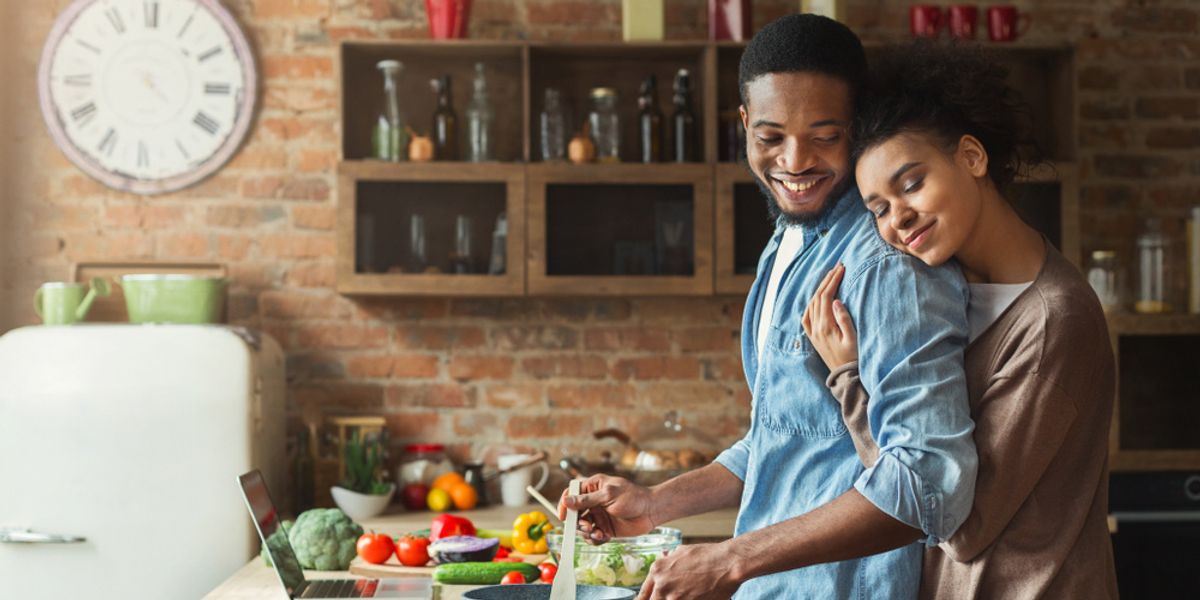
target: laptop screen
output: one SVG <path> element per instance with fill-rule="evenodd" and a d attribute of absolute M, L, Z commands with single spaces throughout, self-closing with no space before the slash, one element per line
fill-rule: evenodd
<path fill-rule="evenodd" d="M 256 469 L 239 477 L 245 501 L 273 564 L 287 590 L 289 597 L 293 597 L 302 588 L 305 581 L 304 575 L 280 521 L 276 510 L 260 472 Z"/>

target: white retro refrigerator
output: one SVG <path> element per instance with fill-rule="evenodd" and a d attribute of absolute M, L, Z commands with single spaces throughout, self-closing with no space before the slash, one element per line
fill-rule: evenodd
<path fill-rule="evenodd" d="M 258 466 L 278 498 L 284 468 L 284 359 L 276 341 L 245 329 L 214 326 L 96 325 L 22 327 L 0 337 L 0 598 L 31 599 L 200 598 L 243 565 L 259 548 L 235 478 Z"/>

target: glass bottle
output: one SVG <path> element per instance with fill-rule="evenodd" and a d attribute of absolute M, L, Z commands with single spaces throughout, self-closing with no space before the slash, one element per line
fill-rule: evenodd
<path fill-rule="evenodd" d="M 493 134 L 494 122 L 494 111 L 488 96 L 487 83 L 483 62 L 477 62 L 475 67 L 474 92 L 467 109 L 467 159 L 473 162 L 477 162 L 494 160 Z"/>
<path fill-rule="evenodd" d="M 493 234 L 492 241 L 492 252 L 489 263 L 488 274 L 493 275 L 503 275 L 506 270 L 507 221 L 505 212 L 501 212 L 498 217 Z"/>
<path fill-rule="evenodd" d="M 1120 297 L 1116 263 L 1116 253 L 1111 250 L 1098 250 L 1092 252 L 1091 259 L 1087 273 L 1087 278 L 1090 285 L 1095 292 L 1105 313 L 1115 312 L 1120 307 Z"/>
<path fill-rule="evenodd" d="M 471 249 L 471 218 L 465 215 L 457 215 L 455 223 L 455 234 L 454 251 L 451 257 L 451 271 L 456 274 L 469 274 L 473 272 Z"/>
<path fill-rule="evenodd" d="M 407 155 L 408 139 L 404 117 L 400 109 L 397 92 L 397 81 L 403 66 L 399 60 L 381 60 L 376 66 L 384 75 L 384 110 L 380 115 L 374 130 L 372 140 L 374 158 L 395 162 L 405 160 Z"/>
<path fill-rule="evenodd" d="M 595 148 L 595 156 L 597 161 L 611 163 L 620 162 L 620 123 L 616 108 L 617 96 L 614 89 L 606 87 L 598 87 L 591 90 L 592 108 L 589 114 L 589 125 Z"/>
<path fill-rule="evenodd" d="M 1167 253 L 1168 241 L 1161 229 L 1161 221 L 1152 218 L 1146 220 L 1144 229 L 1137 239 L 1138 263 L 1138 292 L 1135 304 L 1135 312 L 1147 314 L 1166 313 L 1172 310 L 1168 297 L 1167 262 Z"/>
<path fill-rule="evenodd" d="M 451 77 L 447 74 L 431 82 L 437 101 L 437 107 L 433 115 L 432 133 L 435 159 L 451 161 L 459 159 L 458 144 L 458 130 L 457 117 L 451 103 Z"/>
<path fill-rule="evenodd" d="M 672 151 L 672 157 L 675 162 L 697 162 L 696 125 L 696 120 L 690 105 L 690 75 L 688 69 L 680 69 L 677 73 L 674 80 L 674 113 L 672 119 L 673 128 Z"/>
<path fill-rule="evenodd" d="M 428 267 L 426 248 L 426 239 L 425 220 L 423 215 L 417 214 L 413 214 L 410 219 L 410 235 L 409 268 L 410 272 L 419 274 L 425 272 Z"/>
<path fill-rule="evenodd" d="M 545 90 L 544 106 L 540 116 L 540 136 L 542 157 L 542 161 L 558 161 L 566 158 L 566 119 L 561 103 L 560 91 L 552 87 Z"/>
<path fill-rule="evenodd" d="M 658 107 L 656 97 L 656 79 L 654 75 L 649 75 L 641 84 L 638 103 L 639 107 L 639 140 L 641 159 L 642 163 L 649 163 L 662 162 L 662 114 Z"/>

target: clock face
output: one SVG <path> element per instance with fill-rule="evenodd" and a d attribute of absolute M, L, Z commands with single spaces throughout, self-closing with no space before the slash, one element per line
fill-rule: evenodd
<path fill-rule="evenodd" d="M 54 140 L 76 166 L 111 187 L 146 194 L 167 192 L 191 185 L 217 170 L 231 157 L 248 131 L 256 97 L 257 77 L 248 43 L 233 19 L 217 0 L 77 0 L 58 19 L 45 46 L 39 72 L 39 89 L 43 114 Z"/>

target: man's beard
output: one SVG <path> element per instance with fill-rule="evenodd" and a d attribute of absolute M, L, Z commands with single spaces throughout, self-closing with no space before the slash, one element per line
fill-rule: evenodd
<path fill-rule="evenodd" d="M 808 225 L 817 222 L 829 213 L 836 205 L 844 193 L 853 182 L 853 177 L 845 177 L 828 192 L 822 207 L 814 211 L 796 215 L 786 213 L 780 208 L 779 203 L 770 187 L 758 174 L 751 170 L 756 183 L 765 198 L 770 219 L 773 224 L 781 221 L 788 226 Z"/>

